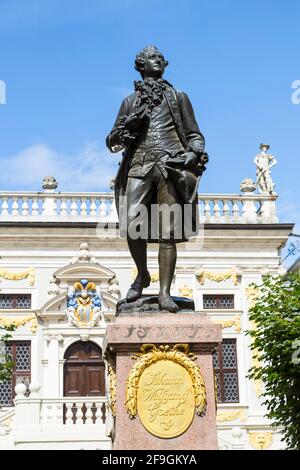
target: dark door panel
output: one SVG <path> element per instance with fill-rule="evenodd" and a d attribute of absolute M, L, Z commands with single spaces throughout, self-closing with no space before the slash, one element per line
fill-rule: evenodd
<path fill-rule="evenodd" d="M 105 368 L 101 350 L 95 343 L 89 342 L 76 342 L 69 347 L 65 353 L 64 376 L 64 396 L 82 396 L 105 396 Z"/>
<path fill-rule="evenodd" d="M 65 367 L 65 375 L 64 379 L 65 383 L 65 396 L 67 391 L 67 396 L 82 396 L 82 391 L 84 391 L 84 378 L 82 372 L 82 368 L 80 365 L 74 366 L 76 365 L 68 365 L 68 363 Z"/>
<path fill-rule="evenodd" d="M 105 395 L 104 372 L 104 367 L 100 368 L 96 366 L 86 366 L 85 371 L 85 377 L 86 387 L 89 396 L 101 396 Z"/>

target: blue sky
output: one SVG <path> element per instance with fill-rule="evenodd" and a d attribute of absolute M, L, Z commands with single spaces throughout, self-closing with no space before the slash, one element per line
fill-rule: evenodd
<path fill-rule="evenodd" d="M 279 162 L 273 173 L 279 198 L 278 205 L 281 221 L 300 223 L 299 133 L 300 127 L 300 106 L 292 103 L 292 82 L 300 79 L 299 57 L 300 43 L 299 26 L 300 4 L 299 0 L 155 0 L 0 0 L 0 80 L 6 81 L 7 103 L 0 106 L 0 190 L 40 190 L 42 177 L 51 173 L 59 180 L 59 190 L 106 190 L 109 179 L 115 174 L 119 157 L 110 155 L 105 148 L 105 138 L 112 125 L 122 98 L 132 91 L 134 80 L 139 78 L 133 66 L 135 53 L 148 44 L 157 44 L 170 62 L 165 76 L 174 86 L 187 92 L 193 104 L 199 125 L 206 138 L 210 162 L 201 187 L 201 192 L 218 193 L 238 193 L 240 182 L 246 177 L 256 178 L 253 159 L 261 142 L 269 143 Z"/>

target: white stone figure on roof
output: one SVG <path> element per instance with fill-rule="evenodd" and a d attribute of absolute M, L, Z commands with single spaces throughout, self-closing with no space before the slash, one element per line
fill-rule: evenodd
<path fill-rule="evenodd" d="M 259 193 L 264 194 L 275 194 L 275 185 L 273 181 L 271 176 L 270 169 L 277 164 L 277 161 L 273 155 L 266 152 L 269 150 L 270 146 L 266 144 L 260 144 L 261 153 L 256 155 L 254 162 L 256 166 L 256 174 L 257 180 L 256 182 Z"/>

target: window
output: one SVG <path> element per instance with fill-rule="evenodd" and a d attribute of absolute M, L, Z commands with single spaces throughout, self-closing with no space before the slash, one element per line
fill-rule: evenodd
<path fill-rule="evenodd" d="M 206 309 L 233 309 L 234 307 L 234 295 L 203 295 L 203 308 Z"/>
<path fill-rule="evenodd" d="M 236 339 L 225 339 L 213 354 L 213 364 L 215 376 L 217 392 L 217 401 L 221 403 L 235 403 L 239 402 L 238 381 L 237 359 L 236 348 Z"/>
<path fill-rule="evenodd" d="M 0 406 L 13 406 L 13 399 L 15 395 L 14 389 L 17 384 L 21 382 L 25 384 L 28 388 L 30 382 L 31 370 L 30 364 L 31 362 L 31 346 L 30 341 L 11 341 L 6 347 L 0 343 L 0 353 L 6 353 L 11 356 L 11 360 L 15 363 L 11 380 L 7 381 L 0 381 Z M 5 348 L 5 350 L 1 350 L 1 348 Z"/>
<path fill-rule="evenodd" d="M 31 307 L 31 294 L 1 294 L 0 297 L 0 309 L 30 309 Z"/>

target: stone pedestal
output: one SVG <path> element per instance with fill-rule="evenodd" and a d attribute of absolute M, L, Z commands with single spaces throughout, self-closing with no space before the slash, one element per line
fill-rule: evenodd
<path fill-rule="evenodd" d="M 204 450 L 217 449 L 216 405 L 212 358 L 212 350 L 222 339 L 221 326 L 212 323 L 208 317 L 204 314 L 191 311 L 173 314 L 163 312 L 121 313 L 112 324 L 108 324 L 105 339 L 104 352 L 114 356 L 116 361 L 116 414 L 113 449 L 126 450 L 184 450 Z M 199 366 L 206 387 L 207 403 L 205 414 L 201 417 L 195 413 L 192 423 L 184 433 L 174 438 L 159 438 L 148 432 L 141 422 L 138 413 L 135 418 L 131 419 L 126 410 L 125 404 L 126 398 L 126 379 L 135 362 L 132 358 L 133 354 L 139 352 L 143 344 L 167 345 L 172 346 L 185 343 L 189 345 L 190 351 L 196 354 L 196 362 Z"/>

